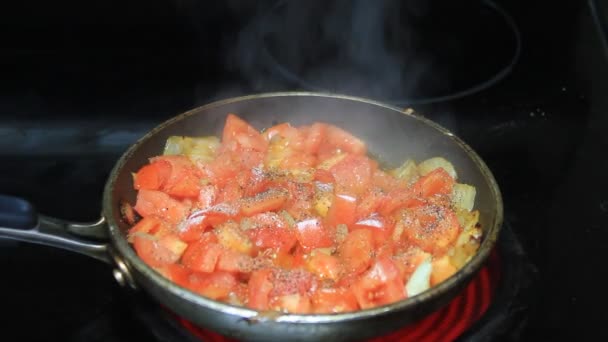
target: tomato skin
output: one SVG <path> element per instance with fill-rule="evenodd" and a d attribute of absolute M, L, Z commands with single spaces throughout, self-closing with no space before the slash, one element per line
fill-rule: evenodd
<path fill-rule="evenodd" d="M 348 274 L 358 274 L 364 271 L 368 268 L 372 260 L 373 244 L 373 236 L 371 231 L 366 229 L 358 229 L 350 232 L 343 243 L 338 247 L 338 253 L 344 264 L 345 270 Z"/>
<path fill-rule="evenodd" d="M 177 224 L 184 218 L 188 209 L 186 205 L 161 191 L 143 189 L 138 192 L 137 197 L 136 204 L 134 208 L 142 218 L 151 215 L 161 217 L 171 224 Z"/>
<path fill-rule="evenodd" d="M 388 258 L 378 258 L 367 272 L 360 277 L 360 279 L 353 284 L 353 291 L 361 308 L 364 309 L 383 305 L 395 302 L 406 298 L 404 286 L 400 276 L 399 270 L 395 264 Z"/>
<path fill-rule="evenodd" d="M 337 288 L 326 288 L 318 289 L 311 297 L 312 306 L 315 313 L 336 313 L 354 311 L 359 308 L 356 297 L 349 288 L 339 287 Z"/>
<path fill-rule="evenodd" d="M 325 223 L 329 226 L 335 226 L 339 224 L 344 224 L 349 225 L 353 224 L 356 218 L 357 198 L 349 194 L 338 193 L 333 196 L 332 203 L 328 211 Z"/>
<path fill-rule="evenodd" d="M 238 143 L 241 147 L 258 151 L 265 151 L 267 147 L 267 142 L 258 131 L 246 122 L 234 114 L 228 114 L 225 124 L 222 137 L 223 144 L 229 144 L 232 142 Z"/>
<path fill-rule="evenodd" d="M 326 229 L 318 218 L 310 218 L 296 223 L 295 227 L 298 240 L 302 246 L 306 249 L 329 247 L 333 246 L 333 240 L 328 229 Z"/>
<path fill-rule="evenodd" d="M 274 287 L 271 280 L 272 274 L 272 270 L 268 269 L 260 269 L 252 272 L 248 283 L 248 299 L 247 304 L 250 308 L 258 310 L 267 310 L 269 307 L 269 296 Z"/>

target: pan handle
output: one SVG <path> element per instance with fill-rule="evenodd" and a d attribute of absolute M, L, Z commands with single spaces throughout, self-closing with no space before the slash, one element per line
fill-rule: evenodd
<path fill-rule="evenodd" d="M 112 262 L 108 249 L 107 236 L 106 222 L 103 217 L 96 222 L 88 223 L 74 223 L 38 214 L 32 204 L 23 199 L 5 195 L 0 195 L 0 239 L 4 238 L 57 247 L 83 254 L 108 263 Z"/>

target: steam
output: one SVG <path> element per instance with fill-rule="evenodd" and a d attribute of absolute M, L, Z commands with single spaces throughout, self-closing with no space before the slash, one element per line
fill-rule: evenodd
<path fill-rule="evenodd" d="M 322 90 L 369 97 L 394 103 L 409 97 L 417 88 L 422 78 L 427 82 L 432 76 L 430 62 L 414 51 L 417 39 L 408 23 L 426 14 L 428 8 L 427 1 L 412 1 L 406 2 L 386 0 L 338 0 L 334 1 L 281 1 L 273 7 L 264 11 L 252 24 L 241 32 L 236 45 L 230 54 L 232 66 L 248 77 L 254 89 L 267 89 L 268 79 L 289 79 L 295 88 L 310 90 Z"/>

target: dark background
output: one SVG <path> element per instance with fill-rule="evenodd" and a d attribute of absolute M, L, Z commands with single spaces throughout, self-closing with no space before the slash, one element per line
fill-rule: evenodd
<path fill-rule="evenodd" d="M 150 128 L 179 113 L 217 98 L 270 90 L 294 88 L 276 80 L 251 80 L 241 73 L 228 53 L 250 18 L 273 2 L 236 1 L 218 2 L 186 0 L 156 1 L 27 1 L 0 6 L 0 192 L 29 198 L 42 213 L 74 220 L 95 220 L 99 215 L 102 186 L 113 163 L 127 147 Z M 529 311 L 529 323 L 522 335 L 511 339 L 574 339 L 607 338 L 608 302 L 604 287 L 608 212 L 608 161 L 606 157 L 608 120 L 608 52 L 602 42 L 587 1 L 528 1 L 502 0 L 498 2 L 513 15 L 522 33 L 522 56 L 512 73 L 497 85 L 474 95 L 454 101 L 415 106 L 425 115 L 447 126 L 472 145 L 489 164 L 503 190 L 506 218 L 540 272 L 541 286 Z M 69 252 L 3 240 L 0 245 L 2 320 L 0 334 L 18 336 L 20 340 L 76 340 L 106 326 L 116 327 L 127 336 L 138 327 L 120 303 L 122 293 L 114 283 L 107 266 Z M 599 18 L 608 26 L 608 11 L 600 9 Z M 463 21 L 474 20 L 475 13 L 461 16 Z M 99 334 L 99 340 L 123 340 Z M 479 54 L 493 54 L 480 44 Z"/>

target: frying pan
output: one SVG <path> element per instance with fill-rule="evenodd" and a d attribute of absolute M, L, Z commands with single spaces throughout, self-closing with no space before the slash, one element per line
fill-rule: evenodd
<path fill-rule="evenodd" d="M 157 126 L 128 149 L 117 162 L 108 179 L 103 193 L 102 218 L 97 222 L 87 224 L 71 223 L 37 214 L 34 208 L 26 200 L 5 196 L 0 198 L 0 237 L 49 245 L 82 253 L 111 264 L 115 278 L 123 286 L 142 289 L 172 311 L 200 326 L 240 340 L 263 341 L 289 340 L 294 341 L 338 341 L 364 339 L 386 333 L 418 320 L 445 305 L 458 294 L 481 267 L 495 244 L 502 222 L 503 208 L 499 189 L 491 172 L 480 158 L 469 146 L 442 127 L 408 110 L 404 111 L 388 105 L 365 99 L 339 95 L 304 92 L 283 92 L 247 96 L 218 101 L 181 114 Z M 334 124 L 352 132 L 367 142 L 369 153 L 393 168 L 408 158 L 420 160 L 435 156 L 441 156 L 451 161 L 459 174 L 459 182 L 475 185 L 477 192 L 476 207 L 479 211 L 483 237 L 477 254 L 457 273 L 442 283 L 416 296 L 388 305 L 350 313 L 297 315 L 258 311 L 210 300 L 172 283 L 144 263 L 136 254 L 125 237 L 130 226 L 121 219 L 120 205 L 123 200 L 134 204 L 136 194 L 132 182 L 132 173 L 148 162 L 148 158 L 162 153 L 166 139 L 173 135 L 220 135 L 227 113 L 235 113 L 259 129 L 283 122 L 299 125 L 322 121 Z"/>

